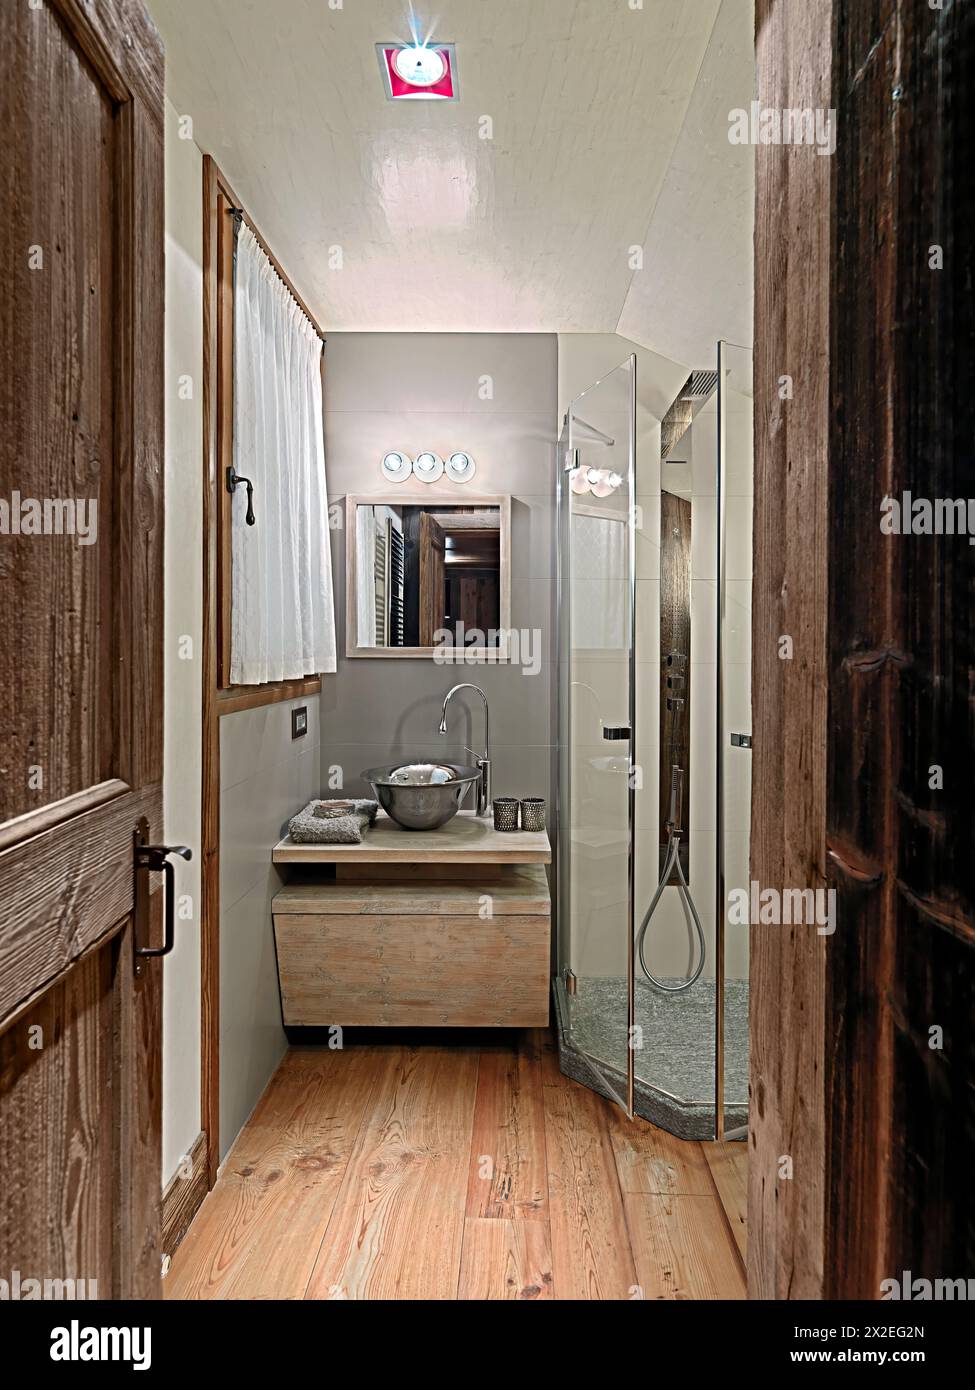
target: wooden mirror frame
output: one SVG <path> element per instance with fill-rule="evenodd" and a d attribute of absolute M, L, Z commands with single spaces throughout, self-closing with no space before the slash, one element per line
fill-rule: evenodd
<path fill-rule="evenodd" d="M 345 520 L 346 580 L 346 657 L 351 658 L 437 658 L 443 665 L 500 664 L 509 660 L 509 634 L 511 625 L 511 495 L 462 493 L 455 495 L 429 491 L 406 491 L 401 488 L 395 491 L 347 496 Z M 356 518 L 356 508 L 361 505 L 369 506 L 464 507 L 498 507 L 500 524 L 499 547 L 499 629 L 502 634 L 499 647 L 474 646 L 457 649 L 431 646 L 387 647 L 361 647 L 356 644 L 357 633 Z"/>

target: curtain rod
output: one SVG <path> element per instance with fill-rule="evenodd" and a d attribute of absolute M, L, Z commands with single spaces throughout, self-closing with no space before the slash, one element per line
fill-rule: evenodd
<path fill-rule="evenodd" d="M 228 204 L 227 213 L 235 218 L 235 234 L 239 229 L 241 222 L 246 221 L 248 225 L 268 259 L 275 273 L 288 293 L 320 339 L 323 350 L 326 342 L 326 337 L 304 305 L 300 300 L 269 251 L 263 239 L 244 209 Z"/>

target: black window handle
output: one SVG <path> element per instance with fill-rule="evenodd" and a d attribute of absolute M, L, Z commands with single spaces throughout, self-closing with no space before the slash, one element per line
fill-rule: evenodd
<path fill-rule="evenodd" d="M 227 468 L 226 475 L 227 491 L 233 494 L 238 484 L 245 484 L 247 493 L 247 506 L 245 520 L 248 526 L 255 525 L 256 519 L 253 507 L 253 485 L 250 480 L 238 474 L 232 465 Z"/>

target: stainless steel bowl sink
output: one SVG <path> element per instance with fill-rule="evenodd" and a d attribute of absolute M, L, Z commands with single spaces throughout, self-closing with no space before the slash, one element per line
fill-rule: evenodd
<path fill-rule="evenodd" d="M 458 764 L 423 761 L 409 761 L 363 771 L 361 777 L 371 784 L 380 806 L 392 819 L 405 828 L 416 830 L 433 830 L 449 822 L 457 812 L 468 788 L 479 781 L 482 772 L 477 768 Z"/>

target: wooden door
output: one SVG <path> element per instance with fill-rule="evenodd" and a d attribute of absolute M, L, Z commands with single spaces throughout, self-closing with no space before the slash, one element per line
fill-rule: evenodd
<path fill-rule="evenodd" d="M 443 629 L 445 620 L 445 539 L 443 529 L 431 514 L 423 512 L 421 516 L 419 539 L 419 574 L 420 578 L 419 615 L 419 641 L 421 646 L 435 646 L 435 634 Z"/>
<path fill-rule="evenodd" d="M 163 219 L 163 61 L 161 44 L 143 8 L 132 0 L 49 0 L 35 9 L 25 1 L 0 9 L 0 91 L 4 122 L 0 405 L 0 923 L 0 1279 L 85 1280 L 87 1297 L 159 1296 L 161 962 L 136 959 L 134 835 L 142 817 L 154 842 L 162 833 Z M 143 890 L 138 929 L 145 945 L 158 944 L 163 893 Z"/>

